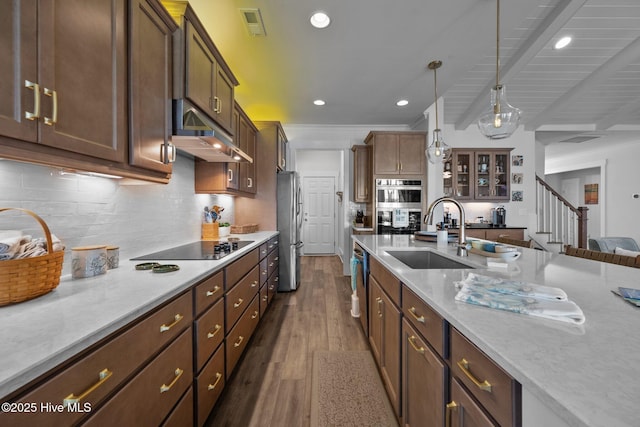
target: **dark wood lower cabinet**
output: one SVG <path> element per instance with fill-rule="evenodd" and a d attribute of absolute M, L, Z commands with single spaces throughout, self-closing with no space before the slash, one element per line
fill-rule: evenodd
<path fill-rule="evenodd" d="M 491 426 L 522 427 L 522 398 L 521 385 L 475 345 L 457 330 L 418 294 L 414 292 L 373 257 L 370 262 L 371 269 L 368 280 L 368 312 L 360 315 L 368 317 L 368 337 L 372 354 L 376 362 L 389 399 L 395 412 L 403 427 L 440 427 L 444 426 L 487 427 Z"/>
<path fill-rule="evenodd" d="M 255 249 L 205 278 L 191 289 L 130 323 L 109 337 L 42 376 L 20 392 L 3 397 L 6 402 L 50 402 L 54 406 L 70 399 L 77 410 L 52 413 L 41 411 L 20 414 L 0 413 L 0 426 L 9 425 L 13 427 L 85 425 L 94 426 L 203 426 L 225 387 L 227 381 L 246 348 L 263 314 L 276 293 L 278 280 L 277 236 L 264 243 L 264 279 L 260 273 L 259 249 Z M 225 315 L 225 308 L 235 310 Z"/>
<path fill-rule="evenodd" d="M 171 344 L 90 418 L 85 425 L 90 426 L 157 426 L 161 424 L 187 389 L 191 386 L 193 377 L 192 364 L 192 331 L 190 327 L 185 331 Z"/>
<path fill-rule="evenodd" d="M 451 378 L 451 399 L 446 408 L 447 427 L 496 427 L 499 425 L 494 423 L 491 418 L 487 416 L 481 408 L 458 381 L 456 378 Z"/>
<path fill-rule="evenodd" d="M 197 422 L 197 426 L 203 426 L 211 411 L 221 394 L 226 382 L 225 375 L 225 347 L 223 344 L 215 353 L 200 374 L 197 376 L 195 384 L 197 404 L 196 410 Z"/>
<path fill-rule="evenodd" d="M 402 322 L 402 367 L 403 391 L 402 395 L 403 407 L 403 425 L 407 427 L 432 426 L 443 426 L 445 419 L 445 404 L 448 394 L 448 367 L 409 323 L 405 318 Z"/>
<path fill-rule="evenodd" d="M 383 382 L 395 413 L 398 419 L 401 415 L 400 396 L 400 376 L 401 372 L 400 363 L 400 343 L 401 313 L 375 278 L 371 276 L 369 284 L 371 289 L 370 300 L 371 313 L 370 318 L 370 334 L 369 339 L 374 357 L 379 367 Z"/>

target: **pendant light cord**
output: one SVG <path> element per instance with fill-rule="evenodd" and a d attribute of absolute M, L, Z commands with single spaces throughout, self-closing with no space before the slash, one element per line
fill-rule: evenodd
<path fill-rule="evenodd" d="M 436 124 L 436 128 L 440 127 L 439 126 L 438 113 L 438 107 L 437 102 L 438 98 L 437 93 L 437 70 L 438 69 L 434 68 L 434 90 L 435 108 Z"/>
<path fill-rule="evenodd" d="M 500 51 L 499 47 L 500 33 L 500 0 L 497 0 L 497 8 L 496 31 L 496 90 L 500 86 L 499 79 L 499 71 Z"/>

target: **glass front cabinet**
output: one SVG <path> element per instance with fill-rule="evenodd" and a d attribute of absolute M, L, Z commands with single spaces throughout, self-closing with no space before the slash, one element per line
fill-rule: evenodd
<path fill-rule="evenodd" d="M 451 160 L 444 165 L 443 180 L 443 187 L 444 195 L 460 200 L 493 201 L 508 201 L 510 196 L 510 167 L 509 158 L 511 149 L 497 149 L 475 150 L 453 149 Z"/>
<path fill-rule="evenodd" d="M 474 151 L 463 151 L 453 150 L 451 160 L 445 163 L 443 175 L 444 189 L 444 195 L 450 197 L 456 198 L 458 200 L 469 200 L 473 199 L 474 192 L 473 183 L 473 175 Z"/>

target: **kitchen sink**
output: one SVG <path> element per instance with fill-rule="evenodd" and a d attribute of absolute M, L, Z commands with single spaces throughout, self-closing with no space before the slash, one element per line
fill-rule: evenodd
<path fill-rule="evenodd" d="M 473 267 L 440 255 L 431 251 L 387 251 L 387 253 L 413 269 L 468 269 Z"/>

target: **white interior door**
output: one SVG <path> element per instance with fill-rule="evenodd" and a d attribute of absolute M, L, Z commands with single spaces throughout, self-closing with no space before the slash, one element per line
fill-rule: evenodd
<path fill-rule="evenodd" d="M 304 196 L 303 211 L 303 232 L 304 250 L 305 254 L 335 254 L 335 177 L 319 176 L 304 176 L 302 186 Z"/>

